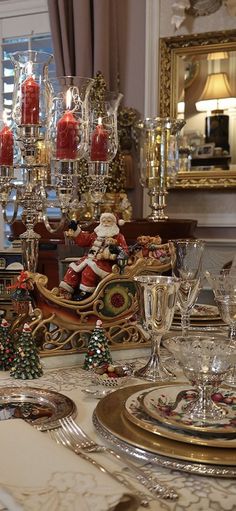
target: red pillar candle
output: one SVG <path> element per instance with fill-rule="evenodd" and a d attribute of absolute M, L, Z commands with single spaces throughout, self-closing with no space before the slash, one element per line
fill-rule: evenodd
<path fill-rule="evenodd" d="M 22 84 L 21 87 L 22 102 L 21 105 L 21 124 L 39 124 L 39 98 L 40 88 L 38 84 L 32 76 L 28 76 Z"/>
<path fill-rule="evenodd" d="M 95 129 L 92 135 L 91 148 L 91 161 L 103 161 L 103 162 L 107 161 L 108 155 L 108 133 L 101 123 L 99 123 Z"/>
<path fill-rule="evenodd" d="M 5 124 L 3 128 L 0 132 L 0 165 L 8 166 L 12 166 L 13 164 L 13 149 L 14 143 L 13 134 L 10 128 L 6 125 Z"/>
<path fill-rule="evenodd" d="M 65 159 L 68 160 L 72 159 L 72 160 L 76 159 L 77 155 L 77 133 L 78 123 L 74 116 L 72 112 L 68 110 L 64 114 L 58 122 L 57 125 L 57 136 L 56 153 L 56 157 L 61 160 Z"/>

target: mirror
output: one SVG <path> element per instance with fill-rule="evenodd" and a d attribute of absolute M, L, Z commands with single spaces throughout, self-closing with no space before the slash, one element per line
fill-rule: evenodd
<path fill-rule="evenodd" d="M 236 145 L 234 141 L 236 137 L 236 31 L 226 31 L 184 36 L 179 36 L 160 39 L 160 82 L 159 93 L 160 115 L 181 118 L 185 119 L 186 123 L 183 129 L 180 147 L 180 168 L 174 188 L 236 188 Z"/>

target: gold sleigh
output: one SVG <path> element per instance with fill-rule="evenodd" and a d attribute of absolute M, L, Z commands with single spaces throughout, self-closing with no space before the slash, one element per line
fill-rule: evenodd
<path fill-rule="evenodd" d="M 159 246 L 166 251 L 166 258 L 162 261 L 152 258 L 137 257 L 131 265 L 126 266 L 121 275 L 119 267 L 114 264 L 112 273 L 101 281 L 92 295 L 84 301 L 79 302 L 64 299 L 59 296 L 58 288 L 48 289 L 47 284 L 48 280 L 46 276 L 38 273 L 32 275 L 34 286 L 34 308 L 30 318 L 33 337 L 40 350 L 41 356 L 61 355 L 85 352 L 89 338 L 97 320 L 101 320 L 111 349 L 125 349 L 142 346 L 150 342 L 137 318 L 138 308 L 137 285 L 133 277 L 141 273 L 162 273 L 167 271 L 171 268 L 168 252 L 168 244 L 164 244 Z"/>

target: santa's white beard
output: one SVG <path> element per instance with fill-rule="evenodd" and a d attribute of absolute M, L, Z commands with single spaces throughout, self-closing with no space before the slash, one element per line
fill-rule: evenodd
<path fill-rule="evenodd" d="M 111 237 L 115 236 L 119 234 L 119 227 L 115 224 L 111 226 L 106 227 L 99 224 L 94 230 L 97 236 L 102 237 Z"/>

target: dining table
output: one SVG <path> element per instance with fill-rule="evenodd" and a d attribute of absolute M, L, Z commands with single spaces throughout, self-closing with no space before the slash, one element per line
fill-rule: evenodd
<path fill-rule="evenodd" d="M 126 382 L 116 387 L 109 388 L 94 380 L 94 372 L 83 369 L 83 363 L 68 365 L 57 357 L 57 365 L 42 361 L 44 375 L 34 380 L 13 379 L 8 371 L 1 371 L 0 376 L 0 397 L 4 396 L 4 391 L 13 388 L 16 393 L 33 389 L 41 393 L 50 392 L 66 396 L 75 405 L 72 414 L 75 420 L 91 438 L 101 444 L 111 446 L 127 456 L 140 470 L 155 477 L 162 484 L 174 489 L 178 495 L 177 499 L 164 499 L 159 496 L 155 497 L 133 477 L 126 468 L 125 458 L 119 461 L 106 452 L 90 454 L 108 470 L 103 473 L 66 447 L 57 443 L 48 429 L 37 427 L 37 421 L 29 421 L 0 413 L 0 424 L 0 447 L 1 457 L 0 480 L 0 511 L 55 511 L 76 510 L 83 511 L 140 510 L 144 508 L 138 496 L 139 491 L 147 494 L 146 507 L 152 511 L 204 511 L 208 510 L 221 511 L 236 511 L 236 489 L 235 478 L 229 476 L 205 475 L 184 470 L 188 463 L 183 463 L 178 470 L 178 463 L 169 466 L 164 461 L 173 460 L 171 453 L 158 456 L 149 451 L 148 459 L 138 456 L 138 442 L 134 440 L 133 450 L 137 452 L 135 457 L 132 453 L 132 438 L 128 442 L 129 450 L 122 449 L 126 443 L 108 429 L 108 436 L 99 425 L 97 419 L 107 399 L 110 415 L 115 414 L 119 423 L 119 404 L 116 396 L 123 391 L 130 395 L 145 384 L 157 388 L 159 384 L 148 383 L 134 376 L 128 376 Z M 124 364 L 124 356 L 126 363 L 135 368 L 141 367 L 147 359 L 147 350 L 131 350 L 122 354 L 123 359 L 119 360 L 119 352 L 116 353 L 116 363 Z M 179 381 L 183 381 L 183 375 L 178 373 L 173 385 Z M 186 453 L 192 447 L 187 443 L 182 445 Z M 163 354 L 171 363 L 171 359 L 163 347 Z M 122 479 L 130 481 L 131 486 L 123 484 Z M 120 483 L 111 475 L 118 475 Z M 202 450 L 212 448 L 202 446 Z M 131 488 L 137 488 L 137 494 Z"/>

